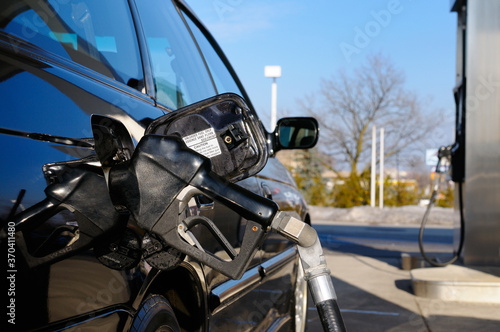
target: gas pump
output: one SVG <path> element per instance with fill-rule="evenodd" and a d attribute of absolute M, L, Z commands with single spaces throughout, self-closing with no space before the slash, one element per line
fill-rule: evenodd
<path fill-rule="evenodd" d="M 454 88 L 454 95 L 456 107 L 455 128 L 455 142 L 448 146 L 441 147 L 438 151 L 438 161 L 436 167 L 436 175 L 434 180 L 433 191 L 431 195 L 430 201 L 423 217 L 419 233 L 419 246 L 420 252 L 425 261 L 434 266 L 441 267 L 454 263 L 460 256 L 463 248 L 465 228 L 463 205 L 463 183 L 465 179 L 465 123 L 466 119 L 465 98 L 466 85 L 465 78 Z M 450 166 L 450 179 L 458 185 L 458 198 L 460 217 L 460 235 L 459 246 L 453 257 L 448 262 L 440 262 L 429 257 L 425 252 L 423 244 L 423 237 L 426 224 L 431 210 L 434 205 L 440 189 L 440 184 L 442 176 L 447 176 L 446 172 L 441 171 L 441 167 L 446 161 Z"/>

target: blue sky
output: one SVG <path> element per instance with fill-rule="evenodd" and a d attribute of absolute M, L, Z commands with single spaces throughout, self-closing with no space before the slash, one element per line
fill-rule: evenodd
<path fill-rule="evenodd" d="M 421 97 L 429 99 L 430 122 L 433 110 L 442 110 L 448 119 L 442 130 L 447 134 L 443 142 L 436 142 L 437 146 L 450 143 L 453 138 L 454 106 L 452 91 L 455 84 L 456 26 L 456 13 L 450 12 L 450 0 L 317 0 L 313 1 L 295 0 L 185 0 L 212 33 L 228 57 L 245 87 L 257 111 L 267 126 L 270 118 L 271 98 L 271 78 L 264 78 L 264 65 L 281 65 L 282 77 L 278 79 L 278 118 L 288 115 L 303 115 L 296 102 L 307 94 L 319 91 L 321 79 L 331 77 L 342 69 L 349 71 L 361 65 L 368 56 L 379 53 L 389 57 L 397 67 L 405 73 L 407 89 L 417 92 Z"/>

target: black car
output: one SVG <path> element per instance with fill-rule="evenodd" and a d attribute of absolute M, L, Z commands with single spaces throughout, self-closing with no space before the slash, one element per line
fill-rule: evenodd
<path fill-rule="evenodd" d="M 2 158 L 0 177 L 0 217 L 2 224 L 1 240 L 7 277 L 7 326 L 14 330 L 189 331 L 304 330 L 306 308 L 306 291 L 295 246 L 280 236 L 269 232 L 239 279 L 235 280 L 198 260 L 168 250 L 147 252 L 146 244 L 156 248 L 157 242 L 137 221 L 110 201 L 104 166 L 95 156 L 96 138 L 91 126 L 91 115 L 98 115 L 124 124 L 135 146 L 155 120 L 219 95 L 242 97 L 252 115 L 256 117 L 247 94 L 216 42 L 183 1 L 153 0 L 80 1 L 76 0 L 2 0 L 0 4 L 0 146 Z M 310 223 L 306 204 L 289 172 L 277 159 L 270 157 L 261 172 L 238 182 L 240 186 L 276 202 L 280 208 Z M 248 221 L 232 209 L 203 195 L 197 195 L 189 200 L 186 215 L 207 215 L 238 254 Z M 314 142 L 292 145 L 276 133 L 267 134 L 269 156 L 278 148 L 310 147 Z M 216 253 L 221 245 L 204 239 L 206 231 L 192 231 L 196 237 L 204 241 L 203 246 Z M 281 127 L 285 132 L 290 129 L 285 120 Z"/>

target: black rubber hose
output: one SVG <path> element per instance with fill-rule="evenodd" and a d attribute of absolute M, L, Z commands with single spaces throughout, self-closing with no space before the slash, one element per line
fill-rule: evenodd
<path fill-rule="evenodd" d="M 426 255 L 423 245 L 423 238 L 424 232 L 428 217 L 433 206 L 437 195 L 437 190 L 435 189 L 432 194 L 429 204 L 423 217 L 419 233 L 419 238 L 418 245 L 419 243 L 420 252 L 425 261 L 433 266 L 438 267 L 444 267 L 455 262 L 460 256 L 462 251 L 464 242 L 465 226 L 463 208 L 463 203 L 462 182 L 458 182 L 459 198 L 460 225 L 460 240 L 458 249 L 456 253 L 453 258 L 446 262 L 442 263 L 432 259 Z M 440 162 L 439 161 L 437 165 L 437 169 L 438 171 Z"/>
<path fill-rule="evenodd" d="M 330 299 L 316 304 L 318 313 L 324 330 L 326 332 L 347 332 L 337 303 L 335 299 Z"/>

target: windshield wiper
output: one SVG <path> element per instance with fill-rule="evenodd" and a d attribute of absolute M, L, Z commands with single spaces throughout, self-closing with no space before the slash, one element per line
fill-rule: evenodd
<path fill-rule="evenodd" d="M 86 148 L 94 149 L 94 138 L 72 138 L 39 133 L 33 133 L 15 130 L 3 128 L 0 128 L 0 134 L 5 134 L 15 136 L 24 137 L 36 140 L 66 145 L 76 146 Z"/>

